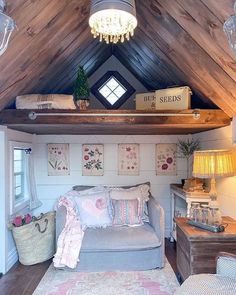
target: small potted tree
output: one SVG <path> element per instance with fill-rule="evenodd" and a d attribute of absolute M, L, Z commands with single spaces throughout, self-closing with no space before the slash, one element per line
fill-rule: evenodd
<path fill-rule="evenodd" d="M 200 145 L 199 140 L 190 139 L 192 140 L 187 139 L 189 140 L 178 140 L 178 145 L 177 143 L 179 156 L 186 159 L 187 161 L 187 180 L 189 179 L 190 180 L 192 176 L 192 173 L 189 172 L 192 171 L 192 158 L 194 151 L 198 150 L 200 149 Z M 185 180 L 182 180 L 183 184 L 187 181 Z"/>
<path fill-rule="evenodd" d="M 74 94 L 74 98 L 76 102 L 76 103 L 80 110 L 86 110 L 89 105 L 89 101 L 90 91 L 86 74 L 82 66 L 79 66 L 77 77 L 76 82 L 75 80 Z"/>

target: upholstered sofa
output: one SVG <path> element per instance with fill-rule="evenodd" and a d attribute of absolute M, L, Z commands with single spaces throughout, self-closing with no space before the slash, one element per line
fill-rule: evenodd
<path fill-rule="evenodd" d="M 178 290 L 175 295 L 236 295 L 236 255 L 231 254 L 227 253 L 221 252 L 217 259 L 217 274 L 202 274 L 192 275 L 187 278 Z"/>
<path fill-rule="evenodd" d="M 152 196 L 150 196 L 147 206 L 149 221 L 140 226 L 135 227 L 123 226 L 119 227 L 109 226 L 105 228 L 86 228 L 79 257 L 80 260 L 75 270 L 78 271 L 98 271 L 121 270 L 144 270 L 158 268 L 162 268 L 164 265 L 164 213 L 162 208 Z M 60 207 L 57 212 L 56 217 L 56 233 L 57 239 L 65 224 L 66 218 L 66 211 L 65 207 Z"/>

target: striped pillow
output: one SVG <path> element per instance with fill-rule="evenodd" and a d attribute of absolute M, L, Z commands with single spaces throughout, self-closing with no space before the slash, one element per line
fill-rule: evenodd
<path fill-rule="evenodd" d="M 120 225 L 128 225 L 130 226 L 141 225 L 143 224 L 142 217 L 142 210 L 143 212 L 142 203 L 138 199 L 126 200 L 116 200 L 112 199 L 113 213 L 113 225 L 115 226 Z"/>

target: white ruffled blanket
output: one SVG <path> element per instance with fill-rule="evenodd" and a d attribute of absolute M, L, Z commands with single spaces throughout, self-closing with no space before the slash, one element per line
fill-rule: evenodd
<path fill-rule="evenodd" d="M 71 191 L 60 197 L 57 204 L 57 208 L 62 207 L 60 206 L 65 206 L 67 211 L 66 218 L 66 223 L 64 228 L 59 236 L 57 243 L 57 250 L 53 260 L 55 268 L 65 267 L 66 266 L 73 269 L 75 268 L 79 260 L 79 256 L 83 238 L 84 234 L 77 212 L 77 207 L 75 202 L 73 198 L 78 195 L 76 191 Z"/>

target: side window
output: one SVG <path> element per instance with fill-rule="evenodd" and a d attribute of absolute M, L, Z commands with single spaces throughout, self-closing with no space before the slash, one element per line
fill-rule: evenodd
<path fill-rule="evenodd" d="M 26 166 L 26 154 L 24 150 L 18 148 L 14 148 L 13 162 L 14 162 L 13 166 L 14 180 L 14 195 L 15 203 L 20 202 L 21 202 L 22 199 L 24 199 L 25 191 Z"/>
<path fill-rule="evenodd" d="M 10 161 L 11 165 L 10 174 L 10 188 L 11 210 L 10 214 L 14 214 L 21 210 L 25 208 L 29 205 L 28 179 L 28 174 L 29 170 L 27 151 L 31 148 L 30 144 L 17 142 L 10 142 Z"/>

